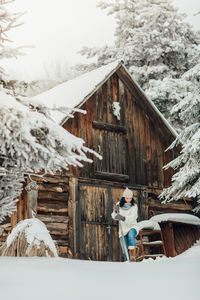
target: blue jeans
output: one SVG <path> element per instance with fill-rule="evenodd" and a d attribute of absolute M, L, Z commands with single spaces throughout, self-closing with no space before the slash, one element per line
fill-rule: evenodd
<path fill-rule="evenodd" d="M 135 239 L 137 235 L 137 232 L 135 228 L 132 228 L 124 237 L 127 249 L 128 249 L 129 246 L 136 246 L 136 241 Z M 120 237 L 120 242 L 122 250 L 125 260 L 127 260 L 125 249 L 123 243 L 122 237 Z M 130 260 L 130 256 L 128 252 L 129 258 Z"/>

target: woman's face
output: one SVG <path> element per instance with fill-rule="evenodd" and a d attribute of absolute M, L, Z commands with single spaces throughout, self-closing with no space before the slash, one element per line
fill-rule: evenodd
<path fill-rule="evenodd" d="M 130 203 L 132 199 L 132 197 L 125 197 L 125 201 L 128 203 Z"/>

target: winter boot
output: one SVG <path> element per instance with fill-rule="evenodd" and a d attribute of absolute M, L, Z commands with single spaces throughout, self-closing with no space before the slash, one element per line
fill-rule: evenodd
<path fill-rule="evenodd" d="M 129 246 L 128 251 L 129 249 L 130 257 L 131 262 L 136 262 L 136 246 Z"/>

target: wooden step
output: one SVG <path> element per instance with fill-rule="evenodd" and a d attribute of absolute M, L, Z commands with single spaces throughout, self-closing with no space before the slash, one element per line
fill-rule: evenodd
<path fill-rule="evenodd" d="M 143 245 L 148 246 L 156 246 L 163 245 L 163 242 L 160 240 L 156 241 L 146 242 L 143 242 Z"/>
<path fill-rule="evenodd" d="M 166 253 L 163 238 L 161 230 L 142 230 L 139 232 L 140 244 L 142 255 L 143 256 L 138 257 L 138 260 L 141 260 L 147 258 L 151 258 L 162 257 L 166 255 Z M 163 252 L 161 253 L 154 253 L 153 248 L 156 249 L 157 249 L 156 252 Z M 160 249 L 160 251 L 158 251 L 159 247 Z M 150 240 L 150 241 L 148 240 L 149 238 Z M 146 253 L 150 252 L 149 253 L 149 254 Z M 153 255 L 152 253 L 153 251 Z"/>
<path fill-rule="evenodd" d="M 158 257 L 162 257 L 166 255 L 159 253 L 157 254 L 145 254 L 144 256 L 149 258 L 152 257 L 152 258 L 155 257 L 153 258 Z"/>
<path fill-rule="evenodd" d="M 162 254 L 147 254 L 149 255 L 145 254 L 143 258 L 143 256 L 136 257 L 138 258 L 136 260 L 140 261 L 138 260 L 143 260 L 145 258 L 150 258 L 163 257 L 166 255 Z"/>

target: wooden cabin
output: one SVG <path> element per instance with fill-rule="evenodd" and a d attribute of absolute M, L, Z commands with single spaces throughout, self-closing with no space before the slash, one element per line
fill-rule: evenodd
<path fill-rule="evenodd" d="M 114 62 L 62 84 L 36 97 L 37 99 L 46 100 L 49 105 L 55 104 L 62 106 L 74 107 L 86 110 L 88 114 L 74 113 L 74 118 L 67 119 L 62 113 L 51 116 L 71 133 L 84 139 L 86 146 L 96 151 L 103 156 L 102 160 L 95 158 L 93 164 L 85 164 L 83 168 L 76 168 L 70 167 L 69 172 L 52 176 L 46 176 L 44 181 L 36 177 L 39 187 L 37 199 L 37 217 L 45 223 L 58 247 L 60 256 L 103 261 L 119 261 L 123 260 L 118 237 L 118 225 L 111 217 L 112 208 L 116 202 L 120 200 L 125 187 L 129 187 L 132 191 L 139 208 L 139 220 L 145 220 L 156 214 L 178 212 L 191 213 L 193 206 L 193 200 L 171 202 L 164 205 L 157 199 L 163 188 L 171 184 L 172 170 L 163 171 L 163 166 L 174 158 L 174 151 L 165 151 L 175 138 L 177 134 L 164 117 L 147 97 L 125 68 L 121 62 Z M 29 217 L 30 193 L 24 190 L 18 205 L 18 212 L 11 218 L 12 227 L 20 220 Z M 190 239 L 190 233 L 186 237 Z"/>

